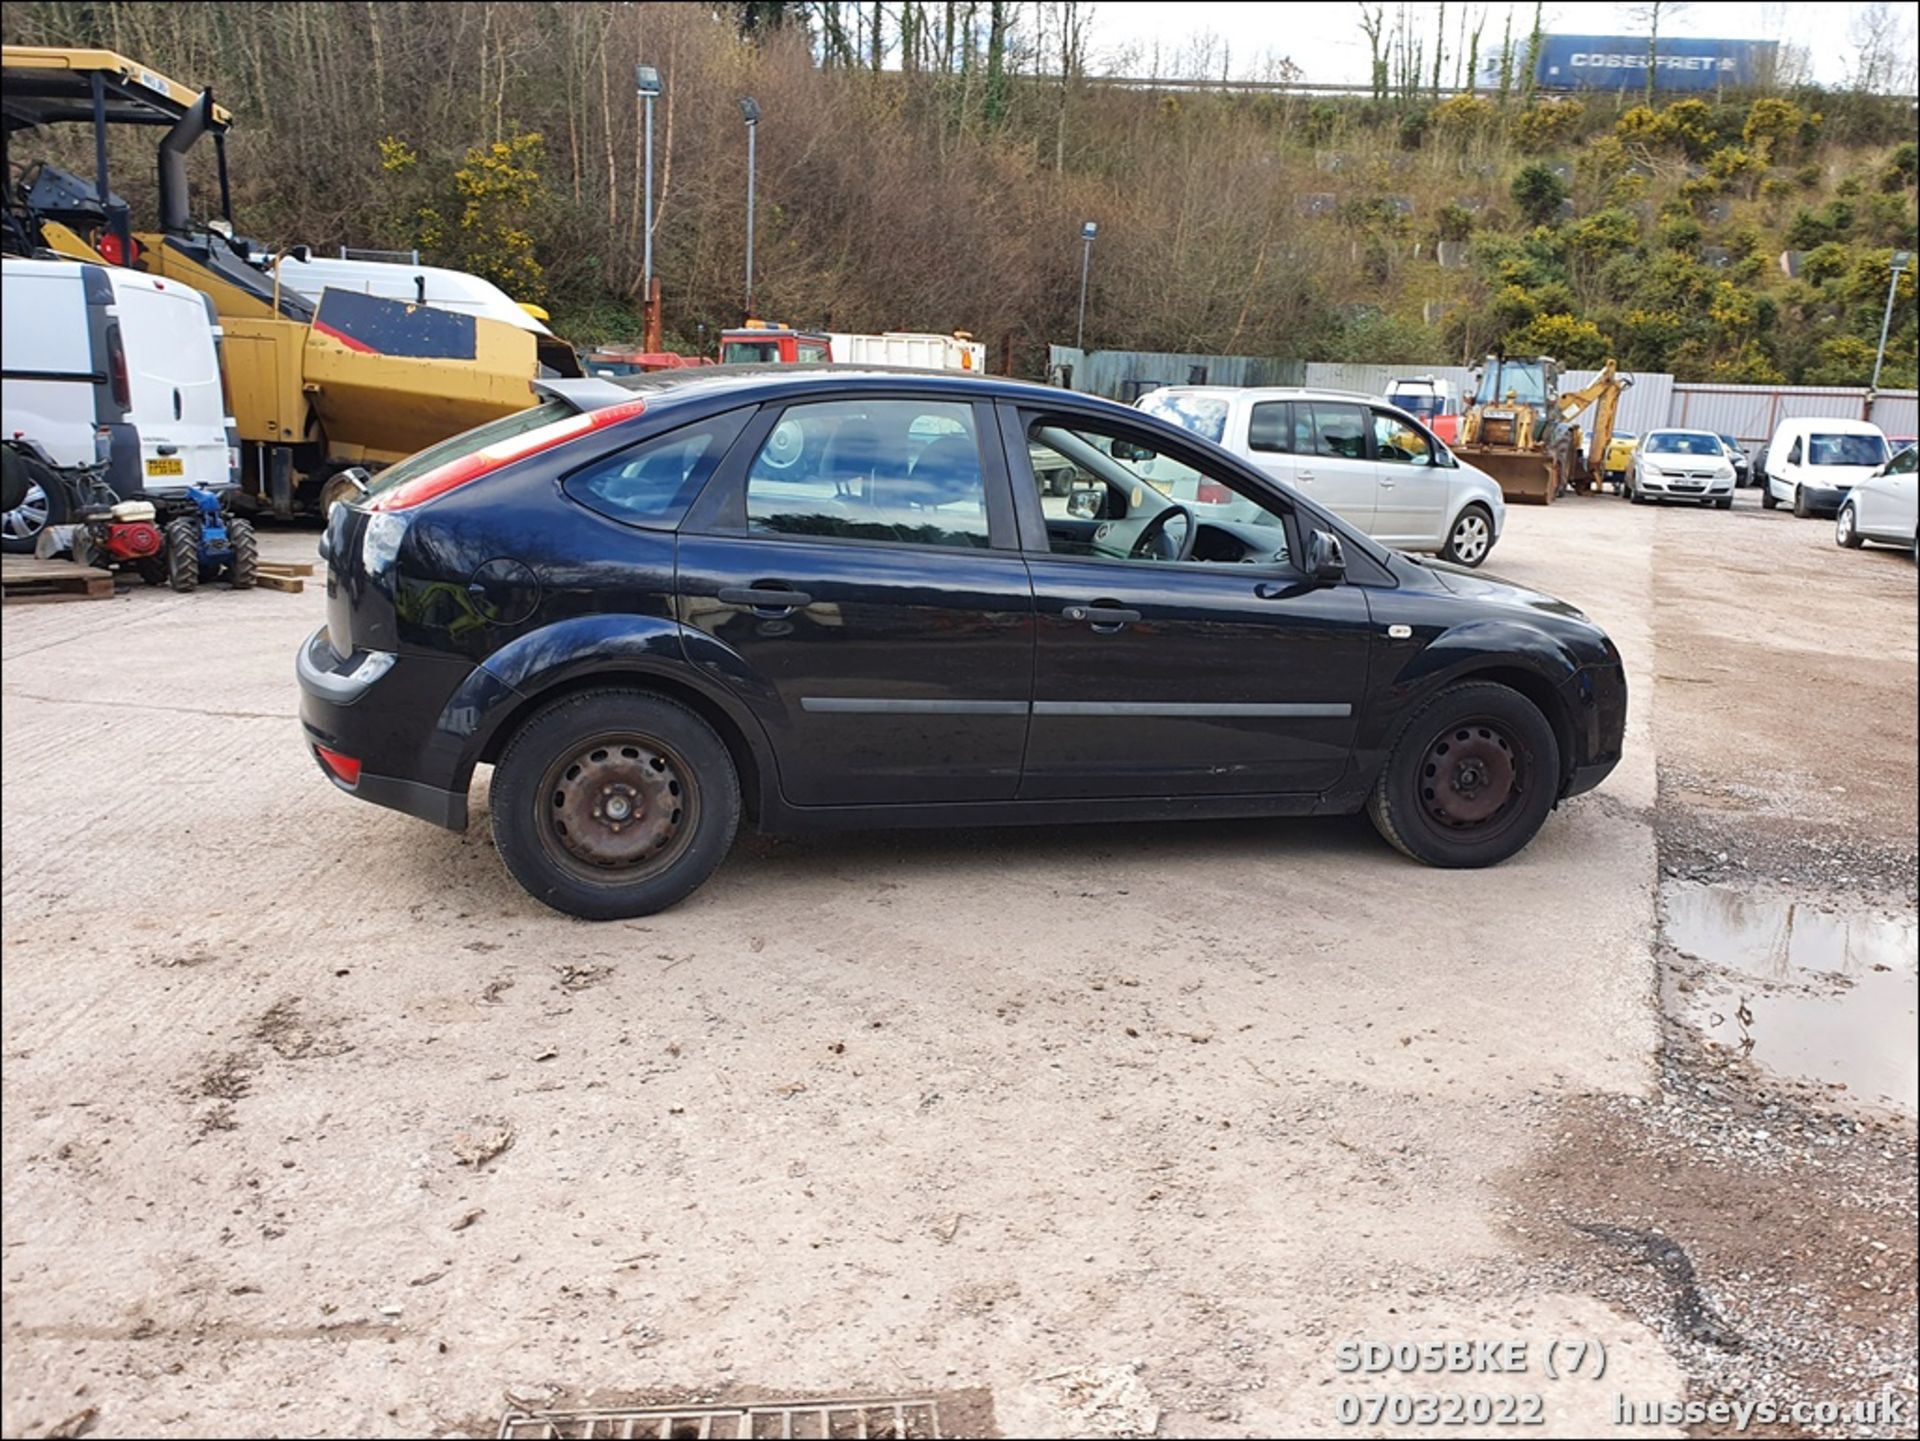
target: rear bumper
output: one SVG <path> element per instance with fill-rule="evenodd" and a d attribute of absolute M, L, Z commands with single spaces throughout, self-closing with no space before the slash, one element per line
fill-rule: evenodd
<path fill-rule="evenodd" d="M 436 658 L 363 651 L 342 658 L 334 650 L 324 626 L 303 643 L 296 658 L 304 742 L 316 763 L 336 788 L 356 797 L 458 831 L 468 823 L 467 782 L 472 770 L 464 749 L 465 736 L 449 735 L 443 723 L 448 699 L 473 668 Z M 360 763 L 359 775 L 350 783 L 341 779 L 318 754 L 322 747 Z"/>

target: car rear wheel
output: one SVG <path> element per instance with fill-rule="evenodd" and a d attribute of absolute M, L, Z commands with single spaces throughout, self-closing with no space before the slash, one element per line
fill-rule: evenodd
<path fill-rule="evenodd" d="M 1485 507 L 1476 503 L 1465 507 L 1454 524 L 1442 553 L 1442 559 L 1471 568 L 1480 566 L 1492 548 L 1494 536 L 1492 515 Z"/>
<path fill-rule="evenodd" d="M 1796 485 L 1794 489 L 1792 508 L 1795 517 L 1801 519 L 1811 518 L 1812 512 L 1808 503 L 1806 487 L 1802 485 Z"/>
<path fill-rule="evenodd" d="M 1556 799 L 1560 774 L 1559 747 L 1552 726 L 1532 702 L 1506 686 L 1488 682 L 1469 682 L 1446 688 L 1427 702 L 1407 724 L 1382 770 L 1368 803 L 1369 816 L 1382 835 L 1403 853 L 1426 864 L 1448 869 L 1497 865 L 1524 847 L 1539 830 Z"/>
<path fill-rule="evenodd" d="M 1841 547 L 1851 549 L 1860 549 L 1864 541 L 1857 530 L 1854 508 L 1850 502 L 1841 506 L 1836 516 L 1835 525 L 1835 544 Z"/>
<path fill-rule="evenodd" d="M 662 696 L 625 689 L 604 689 L 568 695 L 537 712 L 514 736 L 497 763 L 491 794 L 491 831 L 506 867 L 532 896 L 559 911 L 586 919 L 617 919 L 649 915 L 683 900 L 713 872 L 730 848 L 740 817 L 740 790 L 731 755 L 709 724 L 685 707 Z"/>

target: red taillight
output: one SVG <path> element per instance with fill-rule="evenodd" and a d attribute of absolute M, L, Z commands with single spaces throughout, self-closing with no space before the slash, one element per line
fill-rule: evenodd
<path fill-rule="evenodd" d="M 325 769 L 343 784 L 349 787 L 357 786 L 361 771 L 361 761 L 323 746 L 317 746 L 313 748 Z"/>
<path fill-rule="evenodd" d="M 377 511 L 397 511 L 415 507 L 493 471 L 583 436 L 640 415 L 646 402 L 637 399 L 565 419 L 495 443 L 432 470 L 371 498 L 366 509 Z"/>
<path fill-rule="evenodd" d="M 1202 480 L 1198 486 L 1196 498 L 1202 503 L 1215 504 L 1228 504 L 1234 499 L 1234 493 L 1229 487 L 1216 481 Z"/>
<path fill-rule="evenodd" d="M 130 409 L 130 389 L 125 351 L 119 326 L 112 325 L 107 328 L 106 340 L 108 353 L 109 377 L 112 397 L 116 406 L 123 410 Z"/>

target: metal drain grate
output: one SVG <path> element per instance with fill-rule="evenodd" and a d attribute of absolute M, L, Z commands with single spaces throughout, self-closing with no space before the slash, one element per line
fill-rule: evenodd
<path fill-rule="evenodd" d="M 573 1441 L 577 1438 L 642 1438 L 652 1441 L 759 1441 L 763 1438 L 822 1441 L 932 1441 L 943 1436 L 937 1403 L 931 1399 L 881 1398 L 741 1406 L 645 1407 L 569 1411 L 508 1412 L 501 1423 L 500 1438 L 538 1438 L 542 1441 Z"/>

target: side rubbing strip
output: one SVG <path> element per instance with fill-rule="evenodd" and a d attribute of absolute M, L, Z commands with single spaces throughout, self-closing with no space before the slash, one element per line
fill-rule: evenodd
<path fill-rule="evenodd" d="M 1256 717 L 1333 718 L 1350 716 L 1351 706 L 1345 703 L 1218 703 L 1042 702 L 1033 703 L 1030 713 L 1041 716 L 1102 717 L 1180 717 L 1211 718 Z M 813 713 L 918 715 L 1028 715 L 1027 702 L 1007 700 L 940 700 L 820 697 L 802 697 L 802 710 Z"/>
<path fill-rule="evenodd" d="M 908 699 L 803 697 L 801 703 L 803 711 L 819 713 L 916 715 L 941 714 L 972 715 L 1025 715 L 1028 710 L 1027 702 L 1018 700 L 955 701 Z"/>
<path fill-rule="evenodd" d="M 1351 714 L 1351 705 L 1343 703 L 1171 703 L 1070 702 L 1034 702 L 1033 714 L 1047 716 L 1112 717 L 1328 717 L 1344 717 Z"/>

